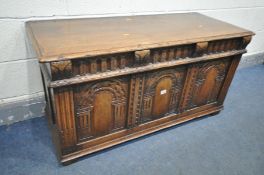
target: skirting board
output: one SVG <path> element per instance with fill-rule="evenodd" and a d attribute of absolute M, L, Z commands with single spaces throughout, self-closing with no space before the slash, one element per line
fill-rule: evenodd
<path fill-rule="evenodd" d="M 261 53 L 252 54 L 243 56 L 240 62 L 238 69 L 239 69 L 252 66 L 259 64 L 264 64 L 264 52 L 259 52 Z"/>
<path fill-rule="evenodd" d="M 11 99 L 0 99 L 0 126 L 3 125 L 7 125 L 32 118 L 45 116 L 44 115 L 45 110 L 45 101 L 44 94 L 43 92 L 27 96 L 15 97 Z M 243 57 L 239 65 L 239 69 L 259 64 L 263 64 L 264 62 L 264 52 L 263 52 L 255 54 L 247 55 Z"/>
<path fill-rule="evenodd" d="M 29 119 L 31 118 L 40 117 L 44 116 L 45 110 L 45 102 L 44 93 L 42 92 L 40 93 L 17 97 L 6 99 L 0 100 L 0 126 L 3 125 L 9 125 L 13 123 Z"/>

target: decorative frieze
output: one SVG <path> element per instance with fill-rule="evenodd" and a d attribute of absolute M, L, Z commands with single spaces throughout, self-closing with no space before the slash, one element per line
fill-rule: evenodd
<path fill-rule="evenodd" d="M 76 59 L 71 61 L 65 61 L 53 62 L 51 63 L 52 77 L 53 80 L 59 80 L 72 77 L 74 76 L 92 74 L 109 71 L 120 70 L 131 67 L 131 68 L 136 67 L 144 66 L 148 64 L 157 64 L 159 63 L 183 59 L 201 57 L 201 56 L 219 53 L 242 49 L 250 42 L 251 38 L 250 37 L 239 38 L 235 38 L 219 40 L 200 42 L 193 44 L 166 47 L 162 48 L 155 48 L 147 50 L 140 50 L 132 52 L 122 53 L 118 54 L 114 54 L 89 58 Z"/>

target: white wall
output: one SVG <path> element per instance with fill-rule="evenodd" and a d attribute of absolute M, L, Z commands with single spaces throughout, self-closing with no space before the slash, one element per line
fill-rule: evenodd
<path fill-rule="evenodd" d="M 0 90 L 0 104 L 13 101 L 20 99 L 33 97 L 43 95 L 38 66 L 36 57 L 27 45 L 24 26 L 24 22 L 28 20 L 44 19 L 67 18 L 109 16 L 147 14 L 187 12 L 194 11 L 199 12 L 234 24 L 251 30 L 257 33 L 249 47 L 249 54 L 254 54 L 264 52 L 264 0 L 223 0 L 219 1 L 205 0 L 187 0 L 185 1 L 179 0 L 107 0 L 20 0 L 0 0 Z"/>

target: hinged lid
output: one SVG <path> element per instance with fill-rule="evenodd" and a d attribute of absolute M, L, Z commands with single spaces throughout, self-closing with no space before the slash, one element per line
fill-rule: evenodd
<path fill-rule="evenodd" d="M 98 18 L 74 19 L 30 21 L 26 23 L 27 31 L 37 52 L 40 62 L 46 62 L 85 57 L 90 57 L 98 55 L 147 49 L 151 48 L 169 46 L 183 44 L 200 42 L 218 39 L 220 39 L 247 36 L 255 33 L 235 26 L 197 13 L 183 13 L 181 14 L 172 14 L 116 17 Z"/>

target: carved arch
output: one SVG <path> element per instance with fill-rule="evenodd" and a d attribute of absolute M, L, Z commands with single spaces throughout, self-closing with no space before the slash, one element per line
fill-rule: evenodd
<path fill-rule="evenodd" d="M 96 82 L 84 85 L 76 88 L 75 92 L 75 96 L 76 120 L 76 127 L 78 130 L 78 141 L 84 141 L 90 138 L 101 136 L 117 130 L 121 129 L 125 127 L 125 123 L 127 98 L 127 93 L 128 83 L 126 78 L 122 78 L 120 79 L 116 79 L 108 80 L 101 82 Z M 95 100 L 97 99 L 104 100 L 101 98 L 108 97 L 110 98 L 104 102 L 108 103 L 101 106 L 105 108 L 100 112 L 100 107 L 97 105 L 101 105 L 101 103 L 96 103 Z M 105 114 L 101 112 L 105 111 L 110 111 L 106 114 Z M 105 120 L 104 124 L 100 123 Z M 107 94 L 111 94 L 111 98 Z"/>
<path fill-rule="evenodd" d="M 207 74 L 207 72 L 214 68 L 216 69 L 218 73 L 217 74 L 217 78 L 223 77 L 225 75 L 226 71 L 226 62 L 221 62 L 221 63 L 216 65 L 212 63 L 201 64 L 199 67 L 200 68 L 199 72 L 197 76 L 197 80 L 204 80 L 206 78 Z"/>
<path fill-rule="evenodd" d="M 172 85 L 174 88 L 177 84 L 177 80 L 176 75 L 172 73 L 164 74 L 164 75 L 160 73 L 161 74 L 155 75 L 155 74 L 150 77 L 149 86 L 148 84 L 145 90 L 145 92 L 147 95 L 150 94 L 154 93 L 156 87 L 159 82 L 166 78 L 170 78 L 172 81 Z M 157 77 L 159 78 L 154 78 Z"/>
<path fill-rule="evenodd" d="M 228 68 L 229 64 L 228 60 L 223 60 L 219 61 L 215 61 L 207 63 L 199 63 L 195 69 L 197 69 L 197 74 L 196 74 L 194 83 L 192 85 L 192 91 L 191 91 L 189 100 L 188 105 L 188 109 L 198 106 L 204 105 L 209 103 L 214 102 L 217 100 L 218 94 L 221 88 L 221 86 L 226 75 L 226 72 Z M 211 75 L 210 74 L 213 69 L 217 72 L 214 78 L 214 82 L 211 83 L 213 84 L 205 84 L 206 78 Z M 206 98 L 204 97 L 199 97 L 204 86 L 209 87 L 211 87 L 209 92 L 208 90 Z M 198 98 L 199 100 L 200 98 L 199 102 L 196 102 Z"/>
<path fill-rule="evenodd" d="M 152 120 L 154 116 L 153 112 L 155 113 L 153 108 L 155 97 L 158 96 L 156 92 L 157 89 L 156 89 L 160 82 L 167 79 L 171 80 L 171 84 L 169 88 L 169 92 L 165 92 L 169 94 L 168 105 L 168 109 L 166 109 L 167 113 L 171 113 L 176 112 L 179 110 L 177 108 L 178 104 L 179 96 L 181 93 L 182 88 L 184 83 L 183 82 L 185 76 L 186 70 L 185 68 L 179 68 L 177 69 L 173 69 L 165 70 L 157 72 L 152 72 L 147 75 L 145 85 L 143 99 L 142 118 L 141 122 L 145 122 L 149 120 Z M 166 113 L 161 113 L 162 116 L 158 115 L 158 117 L 162 117 Z"/>
<path fill-rule="evenodd" d="M 94 83 L 83 88 L 79 89 L 80 92 L 82 92 L 78 94 L 78 108 L 84 108 L 88 106 L 92 105 L 94 99 L 97 93 L 98 93 L 101 91 L 106 91 L 111 92 L 115 101 L 121 101 L 126 99 L 127 95 L 127 90 L 125 87 L 124 83 L 123 83 L 119 80 L 109 80 L 107 81 Z"/>

